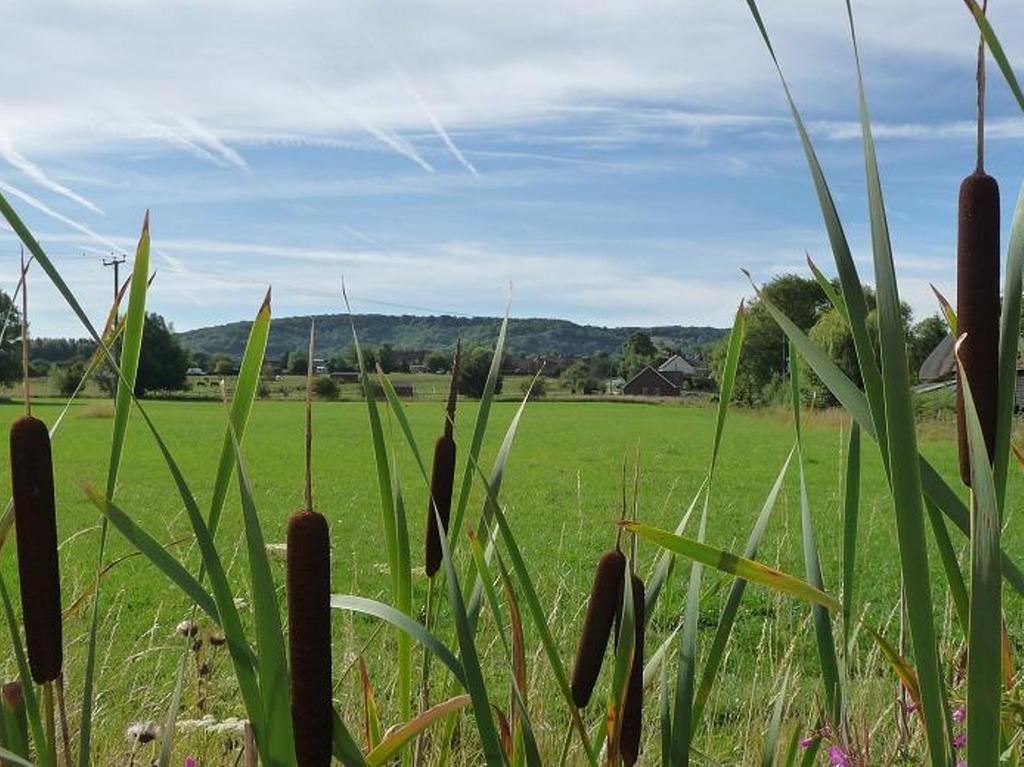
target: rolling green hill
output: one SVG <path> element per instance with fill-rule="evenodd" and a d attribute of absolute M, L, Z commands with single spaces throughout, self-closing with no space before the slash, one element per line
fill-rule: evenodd
<path fill-rule="evenodd" d="M 618 354 L 624 341 L 633 332 L 640 330 L 649 333 L 655 342 L 690 354 L 700 346 L 720 339 L 727 330 L 710 327 L 664 326 L 656 327 L 600 327 L 553 319 L 510 319 L 508 349 L 514 355 L 594 355 L 600 352 Z M 492 317 L 475 317 L 363 314 L 354 316 L 361 343 L 376 345 L 387 343 L 398 349 L 410 350 L 451 348 L 458 337 L 469 343 L 493 344 L 501 319 Z M 325 357 L 340 352 L 352 343 L 348 315 L 334 314 L 273 319 L 268 347 L 268 356 L 275 357 L 292 350 L 302 350 L 307 345 L 310 319 L 316 319 L 318 349 Z M 184 344 L 195 351 L 239 357 L 243 351 L 250 323 L 237 322 L 183 332 L 180 337 Z"/>

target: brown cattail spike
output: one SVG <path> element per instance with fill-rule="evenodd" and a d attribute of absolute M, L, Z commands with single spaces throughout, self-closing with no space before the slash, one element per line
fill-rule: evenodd
<path fill-rule="evenodd" d="M 615 617 L 621 603 L 625 571 L 625 557 L 619 549 L 613 549 L 602 556 L 598 564 L 587 609 L 587 613 L 576 656 L 571 687 L 574 701 L 580 709 L 588 704 L 601 668 Z"/>
<path fill-rule="evenodd" d="M 629 677 L 620 735 L 620 753 L 625 764 L 629 767 L 635 764 L 638 758 L 641 740 L 645 623 L 645 590 L 643 582 L 635 573 L 631 578 L 635 620 L 635 636 L 634 653 Z"/>
<path fill-rule="evenodd" d="M 966 335 L 960 353 L 963 369 L 969 380 L 990 460 L 994 454 L 997 413 L 1000 297 L 999 292 L 999 233 L 1000 217 L 998 185 L 994 178 L 983 173 L 974 173 L 966 178 L 960 186 L 957 271 L 957 300 L 958 332 Z M 970 485 L 970 461 L 965 419 L 962 387 L 957 388 L 957 415 L 961 479 Z"/>
<path fill-rule="evenodd" d="M 328 526 L 324 516 L 312 511 L 299 509 L 289 518 L 287 540 L 287 586 L 292 716 L 298 767 L 326 767 L 331 763 L 332 693 L 330 612 L 330 554 Z"/>
<path fill-rule="evenodd" d="M 425 569 L 427 576 L 432 578 L 440 568 L 442 557 L 442 551 L 437 517 L 440 516 L 443 532 L 447 534 L 452 499 L 456 458 L 456 444 L 453 437 L 453 431 L 456 407 L 460 366 L 461 342 L 458 341 L 454 357 L 444 433 L 436 442 L 433 463 L 427 517 L 427 531 L 425 545 Z"/>
<path fill-rule="evenodd" d="M 983 34 L 979 39 L 977 71 L 977 169 L 962 182 L 959 195 L 957 269 L 957 309 L 959 334 L 967 334 L 960 351 L 962 365 L 970 383 L 990 460 L 994 455 L 998 394 L 999 302 L 999 248 L 1000 204 L 998 183 L 984 172 L 985 43 Z M 962 388 L 957 386 L 957 417 L 961 481 L 970 486 L 970 460 Z M 983 13 L 988 4 L 983 2 Z"/>
<path fill-rule="evenodd" d="M 55 680 L 60 675 L 63 661 L 60 586 L 52 461 L 49 435 L 45 423 L 31 416 L 23 416 L 14 421 L 10 430 L 10 459 L 21 598 L 29 663 L 33 679 L 40 684 Z"/>

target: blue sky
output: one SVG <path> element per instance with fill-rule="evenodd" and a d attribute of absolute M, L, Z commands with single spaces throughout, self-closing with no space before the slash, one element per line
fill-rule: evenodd
<path fill-rule="evenodd" d="M 132 252 L 145 208 L 151 209 L 156 278 L 149 303 L 181 329 L 250 317 L 270 284 L 277 316 L 342 310 L 338 287 L 343 274 L 356 311 L 498 314 L 511 281 L 515 316 L 551 316 L 598 324 L 728 324 L 738 301 L 751 290 L 738 269 L 748 267 L 759 281 L 785 271 L 805 271 L 805 251 L 830 271 L 831 259 L 801 153 L 774 72 L 742 0 L 611 3 L 526 0 L 517 2 L 293 3 L 97 0 L 89 4 L 15 2 L 6 7 L 0 61 L 0 187 L 29 223 L 98 322 L 108 310 L 112 275 L 99 261 L 114 249 Z M 902 291 L 920 318 L 935 311 L 929 282 L 954 295 L 955 195 L 960 179 L 974 167 L 974 26 L 961 0 L 863 0 L 854 4 Z M 821 156 L 864 276 L 871 273 L 851 47 L 841 1 L 763 0 L 762 11 Z M 1024 171 L 1020 150 L 1024 123 L 998 72 L 990 67 L 988 170 L 1000 180 L 1007 225 Z M 39 270 L 32 270 L 31 313 L 36 335 L 82 335 L 81 331 Z M 1024 61 L 1024 7 L 994 0 L 990 14 L 1012 61 Z M 18 245 L 12 233 L 0 228 L 0 288 L 16 282 Z"/>

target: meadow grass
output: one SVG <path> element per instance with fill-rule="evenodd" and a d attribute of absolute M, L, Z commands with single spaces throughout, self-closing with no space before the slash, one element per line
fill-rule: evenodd
<path fill-rule="evenodd" d="M 595 559 L 613 543 L 621 498 L 623 456 L 640 449 L 641 479 L 640 520 L 671 530 L 702 482 L 716 415 L 712 408 L 677 404 L 563 403 L 537 401 L 527 405 L 501 495 L 566 663 L 573 657 Z M 119 563 L 106 577 L 97 677 L 96 738 L 105 764 L 132 750 L 123 733 L 130 723 L 164 717 L 182 647 L 174 628 L 187 614 L 186 600 L 141 556 Z M 779 665 L 792 640 L 801 675 L 784 726 L 810 730 L 821 705 L 813 634 L 803 622 L 809 607 L 751 586 L 744 597 L 730 650 L 708 709 L 702 747 L 729 765 L 757 758 L 757 741 L 780 680 Z M 389 601 L 389 580 L 381 536 L 372 447 L 363 403 L 313 403 L 316 428 L 313 459 L 316 505 L 330 523 L 333 551 L 333 590 Z M 787 412 L 733 410 L 719 457 L 721 480 L 712 496 L 707 541 L 731 551 L 739 550 L 792 444 L 792 418 Z M 82 480 L 98 484 L 106 472 L 111 419 L 97 416 L 97 402 L 78 402 L 54 443 L 64 606 L 71 606 L 89 582 L 98 532 L 96 512 L 79 487 Z M 288 514 L 303 503 L 303 414 L 299 402 L 257 401 L 246 438 L 245 454 L 266 539 L 270 545 L 283 543 Z M 864 449 L 858 600 L 894 642 L 898 631 L 889 619 L 898 597 L 899 569 L 889 493 L 876 449 Z M 133 459 L 122 467 L 118 504 L 163 542 L 181 541 L 174 549 L 194 571 L 198 558 L 189 540 L 190 528 L 162 459 L 139 418 L 131 420 L 126 447 Z M 827 588 L 838 594 L 841 539 L 825 532 L 841 528 L 842 451 L 849 422 L 835 410 L 811 414 L 803 437 L 808 489 Z M 335 694 L 350 729 L 359 733 L 362 715 L 357 673 L 342 675 L 363 645 L 385 727 L 399 721 L 394 705 L 394 637 L 371 619 L 335 614 Z M 227 413 L 216 403 L 152 402 L 147 407 L 203 506 L 210 496 Z M 225 652 L 205 645 L 190 670 L 181 719 L 245 717 Z M 803 573 L 797 478 L 791 469 L 759 558 L 792 573 Z M 885 709 L 895 700 L 895 683 L 885 664 L 873 663 L 865 642 L 851 691 L 854 717 L 884 718 L 877 747 L 891 741 L 896 726 Z M 557 754 L 566 718 L 547 665 L 540 654 L 529 657 L 538 741 L 547 755 Z M 233 485 L 217 540 L 238 594 L 245 594 L 244 542 L 237 490 Z M 426 491 L 396 425 L 392 425 L 413 542 L 423 540 Z M 653 615 L 647 645 L 651 654 L 681 617 L 688 567 L 678 567 Z M 941 419 L 920 428 L 921 450 L 945 476 L 956 476 L 957 452 L 953 422 Z M 88 625 L 88 599 L 65 625 L 69 684 L 78 684 Z M 953 660 L 961 637 L 952 624 L 937 557 L 932 557 L 935 611 L 948 659 Z M 406 411 L 418 443 L 428 445 L 443 418 L 443 402 L 406 403 Z M 212 758 L 233 742 L 230 734 L 184 734 L 175 744 L 176 753 L 200 753 Z M 716 573 L 706 575 L 700 629 L 709 641 L 725 591 Z M 516 407 L 496 402 L 481 461 L 488 466 Z M 423 607 L 427 584 L 418 545 L 413 552 L 413 606 Z M 1010 513 L 1003 547 L 1015 558 L 1024 551 L 1024 539 Z M 467 441 L 477 403 L 461 402 L 456 437 Z M 485 610 L 481 658 L 502 656 Z M 32 411 L 46 422 L 58 415 L 60 403 L 40 400 Z M 658 552 L 640 543 L 638 572 L 646 574 Z M 132 553 L 122 537 L 110 536 L 110 559 Z M 1006 601 L 1008 626 L 1021 626 L 1020 601 Z M 1009 484 L 1008 510 L 1019 504 L 1023 491 L 1015 477 Z M 0 569 L 11 584 L 17 581 L 13 557 L 4 557 Z M 8 425 L 22 410 L 15 404 L 0 406 L 0 417 Z M 439 635 L 451 637 L 448 611 L 441 610 Z M 651 759 L 658 727 L 645 727 Z M 4 680 L 16 675 L 10 659 L 2 657 Z M 538 647 L 532 625 L 526 624 L 527 647 Z M 469 506 L 474 515 L 484 499 L 477 489 Z M 275 581 L 283 584 L 283 560 L 275 565 Z M 213 665 L 208 677 L 197 673 L 202 663 Z M 645 708 L 649 723 L 657 712 L 653 704 Z M 966 541 L 954 539 L 961 554 Z"/>

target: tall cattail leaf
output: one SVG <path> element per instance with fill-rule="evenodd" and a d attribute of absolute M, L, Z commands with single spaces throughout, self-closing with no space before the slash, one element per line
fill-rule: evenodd
<path fill-rule="evenodd" d="M 931 499 L 926 496 L 924 500 L 925 508 L 935 540 L 936 546 L 945 575 L 958 620 L 965 635 L 968 633 L 969 617 L 969 601 L 957 553 L 949 537 L 948 530 L 941 513 Z"/>
<path fill-rule="evenodd" d="M 822 591 L 826 591 L 811 514 L 804 467 L 800 398 L 800 372 L 799 355 L 791 344 L 789 358 L 791 395 L 794 421 L 800 493 L 801 529 L 805 571 L 807 583 Z M 812 610 L 819 660 L 825 691 L 825 698 L 828 715 L 833 726 L 841 726 L 843 716 L 844 694 L 840 678 L 831 619 L 828 610 L 820 605 L 813 605 Z"/>
<path fill-rule="evenodd" d="M 697 651 L 701 585 L 703 570 L 701 563 L 696 561 L 691 564 L 690 576 L 680 638 L 674 705 L 673 732 L 673 762 L 684 766 L 689 764 L 692 737 L 696 722 L 693 709 L 696 684 Z M 709 464 L 707 486 L 698 532 L 698 541 L 704 542 L 715 471 L 727 415 L 731 401 L 745 329 L 745 309 L 742 301 L 736 313 L 729 339 L 721 379 L 715 431 Z"/>
<path fill-rule="evenodd" d="M 121 351 L 119 377 L 116 390 L 110 454 L 107 477 L 106 496 L 112 499 L 115 494 L 141 353 L 148 286 L 150 246 L 149 215 L 147 210 L 136 252 L 130 286 Z M 80 734 L 79 767 L 88 767 L 91 746 L 93 693 L 96 647 L 101 589 L 98 583 L 94 593 L 85 670 L 83 678 L 82 723 Z M 105 517 L 102 522 L 98 547 L 97 573 L 104 565 L 108 527 Z"/>
<path fill-rule="evenodd" d="M 14 765 L 18 767 L 35 767 L 33 763 L 22 757 L 18 754 L 1 746 L 0 747 L 0 763 Z"/>
<path fill-rule="evenodd" d="M 571 684 L 574 702 L 582 709 L 587 706 L 602 666 L 613 624 L 621 606 L 626 563 L 625 555 L 617 548 L 604 553 L 598 562 L 587 606 L 586 616 L 579 638 Z"/>
<path fill-rule="evenodd" d="M 838 291 L 832 281 L 828 279 L 811 258 L 809 254 L 806 257 L 806 261 L 811 272 L 815 280 L 826 296 L 829 301 L 842 317 L 848 326 L 850 323 L 849 314 L 844 300 L 841 293 Z"/>
<path fill-rule="evenodd" d="M 229 420 L 222 443 L 208 516 L 208 525 L 211 535 L 215 537 L 223 507 L 235 466 L 232 429 L 239 444 L 243 444 L 263 365 L 271 322 L 271 292 L 269 287 L 250 329 L 231 401 Z"/>
<path fill-rule="evenodd" d="M 332 693 L 330 603 L 330 543 L 327 521 L 322 515 L 310 509 L 295 511 L 289 519 L 287 537 L 287 574 L 288 634 L 291 681 L 291 717 L 296 758 L 300 767 L 329 766 L 331 759 Z M 372 689 L 366 705 L 372 704 Z M 365 665 L 360 666 L 365 680 Z M 274 692 L 265 688 L 265 694 Z"/>
<path fill-rule="evenodd" d="M 878 433 L 878 441 L 884 457 L 887 445 L 882 376 L 875 358 L 875 350 L 868 329 L 868 308 L 861 281 L 831 192 L 801 116 L 784 75 L 755 0 L 747 0 L 747 4 L 778 74 L 791 115 L 798 133 L 832 251 L 850 327 L 874 433 Z"/>
<path fill-rule="evenodd" d="M 441 543 L 449 600 L 465 676 L 466 688 L 471 697 L 476 725 L 484 752 L 484 759 L 488 767 L 503 767 L 506 758 L 495 725 L 488 692 L 484 682 L 473 635 L 467 615 L 460 585 L 446 537 L 441 536 Z"/>
<path fill-rule="evenodd" d="M 964 395 L 966 423 L 969 437 L 972 497 L 970 629 L 968 641 L 967 710 L 967 758 L 969 764 L 998 764 L 1000 759 L 1002 632 L 1001 585 L 999 548 L 1000 518 L 993 476 L 988 459 L 984 430 L 978 414 L 969 372 L 962 355 L 966 339 L 963 335 L 957 343 L 957 355 Z"/>
<path fill-rule="evenodd" d="M 29 745 L 28 722 L 22 684 L 19 680 L 3 684 L 0 690 L 0 737 L 4 746 L 8 749 L 8 761 L 12 756 L 27 759 L 30 755 Z"/>
<path fill-rule="evenodd" d="M 332 721 L 332 755 L 346 767 L 369 767 L 366 759 L 335 709 Z"/>
<path fill-rule="evenodd" d="M 644 660 L 646 621 L 643 612 L 645 602 L 643 581 L 633 573 L 630 578 L 632 595 L 631 604 L 634 611 L 634 640 L 625 700 L 620 731 L 620 751 L 623 761 L 627 767 L 631 767 L 638 761 L 642 736 L 642 718 L 644 687 Z"/>
<path fill-rule="evenodd" d="M 954 336 L 958 336 L 958 322 L 956 312 L 948 300 L 936 286 L 933 284 L 930 286 L 936 298 L 950 334 Z"/>
<path fill-rule="evenodd" d="M 423 712 L 410 721 L 395 728 L 373 749 L 367 755 L 366 760 L 371 767 L 383 767 L 417 737 L 430 727 L 451 714 L 460 711 L 471 703 L 471 697 L 467 695 L 460 695 L 438 704 Z"/>
<path fill-rule="evenodd" d="M 270 764 L 289 764 L 296 751 L 295 741 L 290 713 L 289 674 L 284 635 L 276 589 L 250 482 L 236 432 L 229 420 L 229 426 L 241 500 L 243 525 L 247 549 L 256 643 L 256 667 L 263 704 L 262 733 L 257 727 L 257 738 L 262 738 Z M 319 620 L 327 623 L 327 633 L 329 638 L 329 611 L 326 601 L 329 594 L 329 584 L 319 583 L 323 603 Z M 309 553 L 320 555 L 327 538 L 325 522 L 320 538 L 309 546 Z M 325 571 L 329 576 L 329 565 L 311 563 L 306 575 L 323 576 Z M 329 676 L 329 654 L 326 661 L 321 653 L 316 659 L 321 663 L 316 673 Z M 326 726 L 326 713 L 316 723 Z M 309 584 L 310 598 L 314 597 L 313 585 Z M 323 734 L 326 741 L 329 731 Z M 324 751 L 330 753 L 325 743 Z"/>
<path fill-rule="evenodd" d="M 103 496 L 90 485 L 86 484 L 82 487 L 86 495 L 104 517 L 118 530 L 128 543 L 141 553 L 216 623 L 220 622 L 217 605 L 215 601 L 197 579 L 193 576 L 155 539 L 140 526 L 126 513 L 113 502 Z"/>
<path fill-rule="evenodd" d="M 1022 270 L 1024 266 L 1024 185 L 1021 186 L 1014 212 L 1011 226 L 1004 287 L 1002 297 L 1002 313 L 1000 325 L 999 369 L 998 394 L 999 398 L 996 425 L 995 452 L 993 468 L 999 510 L 1004 509 L 1010 448 L 1014 423 L 1013 415 L 1016 405 L 1017 364 L 1021 322 Z"/>
<path fill-rule="evenodd" d="M 39 761 L 40 767 L 55 767 L 50 749 L 48 748 L 40 711 L 39 702 L 34 688 L 28 663 L 22 643 L 18 625 L 4 579 L 0 575 L 0 598 L 3 604 L 4 614 L 19 675 L 25 710 L 32 738 Z"/>
<path fill-rule="evenodd" d="M 765 733 L 761 762 L 761 767 L 773 767 L 778 749 L 782 720 L 785 708 L 789 682 L 792 670 L 787 669 L 775 702 L 772 708 L 772 714 Z"/>
<path fill-rule="evenodd" d="M 40 684 L 54 681 L 60 676 L 63 664 L 63 645 L 59 567 L 53 469 L 49 434 L 45 423 L 31 416 L 22 416 L 14 421 L 10 430 L 10 463 L 21 599 L 29 663 L 33 679 Z"/>
<path fill-rule="evenodd" d="M 376 704 L 374 691 L 365 662 L 364 656 L 359 654 L 359 663 L 360 683 L 363 701 L 364 713 L 364 735 L 368 749 L 373 749 L 381 742 L 381 727 L 379 715 Z"/>
<path fill-rule="evenodd" d="M 922 697 L 923 712 L 930 755 L 933 764 L 945 764 L 950 758 L 950 745 L 946 729 L 946 703 L 932 611 L 932 593 L 929 572 L 920 469 L 916 457 L 918 453 L 903 322 L 881 185 L 862 78 L 851 5 L 846 1 L 858 81 L 858 92 L 873 248 L 879 327 L 879 342 L 883 373 L 885 412 L 891 485 L 911 636 Z M 958 316 L 962 328 L 965 317 Z"/>
<path fill-rule="evenodd" d="M 451 524 L 451 528 L 457 530 L 461 528 L 473 482 L 473 466 L 478 460 L 489 418 L 490 410 L 500 371 L 501 361 L 504 355 L 512 293 L 510 292 L 494 349 L 490 366 L 480 401 L 470 445 L 466 467 L 464 471 L 458 500 Z M 454 536 L 450 539 L 453 546 L 457 543 L 459 536 Z"/>
<path fill-rule="evenodd" d="M 737 615 L 747 582 L 742 579 L 737 579 L 732 584 L 729 595 L 720 614 L 714 637 L 706 658 L 699 686 L 695 695 L 693 710 L 693 720 L 695 724 L 701 721 L 703 710 L 717 677 Z M 746 544 L 743 555 L 749 559 L 754 559 L 762 541 L 782 487 L 789 466 L 796 449 L 794 445 L 784 462 L 767 496 Z"/>
<path fill-rule="evenodd" d="M 518 544 L 502 509 L 478 465 L 472 464 L 488 494 L 488 501 L 492 506 L 493 514 L 510 560 L 521 587 L 526 605 L 541 640 L 542 645 L 559 687 L 568 707 L 573 728 L 577 731 L 583 744 L 588 763 L 593 767 L 597 767 L 597 758 L 585 729 L 570 688 L 569 679 L 535 587 Z M 513 428 L 518 425 L 518 420 L 514 419 L 509 431 L 514 435 Z"/>
<path fill-rule="evenodd" d="M 855 602 L 857 540 L 860 500 L 860 426 L 854 421 L 851 425 L 847 448 L 844 482 L 842 569 L 842 593 L 843 609 L 842 613 L 844 640 L 844 657 L 849 656 L 853 621 L 853 610 Z"/>
<path fill-rule="evenodd" d="M 1002 46 L 994 30 L 988 21 L 984 11 L 975 0 L 964 0 L 972 14 L 992 54 L 1005 78 L 1010 89 L 1020 106 L 1024 111 L 1024 94 Z"/>
<path fill-rule="evenodd" d="M 512 672 L 512 702 L 517 712 L 513 718 L 512 733 L 514 744 L 516 732 L 521 723 L 526 763 L 539 766 L 541 762 L 526 703 L 526 687 L 525 662 L 522 655 L 522 629 L 514 596 L 512 592 L 510 578 L 499 557 L 501 577 L 509 606 L 512 643 L 509 643 L 501 616 L 500 604 L 493 586 L 494 578 L 486 559 L 484 550 L 478 537 L 470 531 L 469 536 L 471 556 L 480 578 L 496 625 L 496 630 L 505 651 Z"/>
<path fill-rule="evenodd" d="M 332 609 L 354 612 L 380 619 L 396 628 L 424 647 L 450 671 L 457 682 L 462 686 L 466 686 L 462 664 L 444 643 L 421 624 L 395 608 L 381 602 L 354 595 L 332 594 L 330 602 Z"/>

